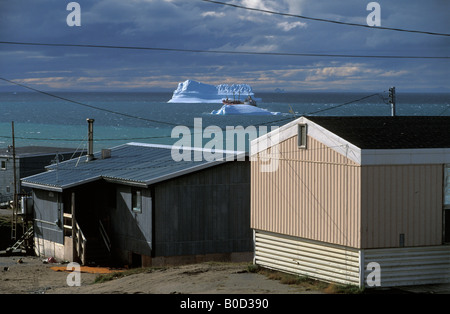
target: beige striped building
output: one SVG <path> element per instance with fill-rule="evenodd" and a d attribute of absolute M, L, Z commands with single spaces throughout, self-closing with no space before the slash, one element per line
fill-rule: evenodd
<path fill-rule="evenodd" d="M 450 117 L 302 117 L 253 141 L 251 147 L 251 227 L 254 231 L 255 251 L 254 262 L 258 265 L 333 282 L 363 286 L 390 286 L 450 282 Z"/>

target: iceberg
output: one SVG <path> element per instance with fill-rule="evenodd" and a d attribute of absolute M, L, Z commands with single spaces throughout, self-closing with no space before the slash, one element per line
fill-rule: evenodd
<path fill-rule="evenodd" d="M 240 97 L 244 99 L 248 96 L 254 97 L 254 94 L 250 85 L 246 84 L 236 84 L 228 85 L 230 84 L 211 85 L 191 80 L 186 80 L 185 82 L 179 83 L 177 88 L 173 93 L 172 98 L 167 102 L 172 103 L 222 103 L 223 98 L 229 98 L 231 99 Z"/>
<path fill-rule="evenodd" d="M 243 105 L 224 105 L 218 110 L 212 111 L 211 114 L 220 115 L 278 115 L 281 113 L 277 112 L 271 112 L 265 109 L 259 108 L 254 106 L 242 104 Z"/>

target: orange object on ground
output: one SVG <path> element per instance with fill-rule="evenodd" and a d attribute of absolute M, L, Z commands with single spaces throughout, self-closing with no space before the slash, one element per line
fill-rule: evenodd
<path fill-rule="evenodd" d="M 104 274 L 124 271 L 125 270 L 117 269 L 112 269 L 104 267 L 96 267 L 84 266 L 80 266 L 80 272 L 89 273 L 95 273 Z M 59 267 L 55 266 L 53 267 L 49 267 L 53 270 L 58 271 L 63 271 L 72 272 L 76 269 L 69 267 L 69 269 L 68 270 L 66 266 L 63 266 Z"/>

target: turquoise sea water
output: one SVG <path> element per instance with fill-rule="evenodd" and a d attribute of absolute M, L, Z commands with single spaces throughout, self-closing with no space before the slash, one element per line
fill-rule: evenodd
<path fill-rule="evenodd" d="M 58 93 L 54 94 L 68 100 L 61 99 L 38 93 L 24 92 L 22 93 L 0 93 L 0 147 L 5 147 L 12 144 L 12 122 L 14 122 L 15 146 L 51 146 L 79 148 L 86 148 L 87 132 L 87 118 L 95 118 L 94 129 L 95 151 L 133 141 L 138 142 L 164 144 L 172 144 L 179 140 L 178 136 L 172 139 L 171 134 L 176 126 L 193 127 L 195 118 L 201 118 L 202 127 L 216 126 L 225 131 L 227 126 L 280 126 L 304 114 L 316 115 L 351 116 L 381 116 L 390 115 L 391 109 L 387 99 L 387 94 L 380 94 L 354 102 L 371 94 L 347 93 L 254 93 L 263 100 L 257 106 L 273 112 L 280 112 L 280 115 L 262 116 L 231 115 L 227 116 L 212 115 L 211 111 L 220 109 L 221 104 L 186 104 L 166 103 L 172 97 L 172 93 Z M 450 115 L 450 94 L 402 94 L 398 92 L 396 102 L 397 115 Z"/>

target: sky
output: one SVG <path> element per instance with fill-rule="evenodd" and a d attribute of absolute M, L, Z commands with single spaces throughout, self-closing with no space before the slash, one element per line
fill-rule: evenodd
<path fill-rule="evenodd" d="M 69 26 L 66 19 L 74 11 L 66 9 L 70 0 L 0 0 L 0 42 L 10 42 L 160 48 L 188 50 L 299 54 L 318 54 L 323 56 L 302 56 L 212 53 L 201 52 L 16 45 L 0 43 L 0 77 L 44 91 L 122 91 L 135 92 L 174 91 L 179 83 L 189 79 L 209 84 L 238 83 L 250 84 L 255 92 L 271 92 L 278 88 L 290 92 L 344 91 L 349 92 L 382 92 L 395 85 L 397 92 L 450 92 L 450 59 L 406 59 L 324 56 L 329 55 L 450 57 L 450 37 L 380 29 L 376 26 L 362 27 L 323 22 L 244 9 L 197 0 L 76 0 L 80 7 L 80 26 Z M 355 24 L 367 25 L 367 18 L 374 10 L 366 10 L 370 0 L 222 0 L 227 3 L 259 9 Z M 450 4 L 449 0 L 379 0 L 380 27 L 396 28 L 448 34 L 450 30 L 448 15 Z M 0 91 L 20 91 L 25 89 L 0 80 Z"/>

